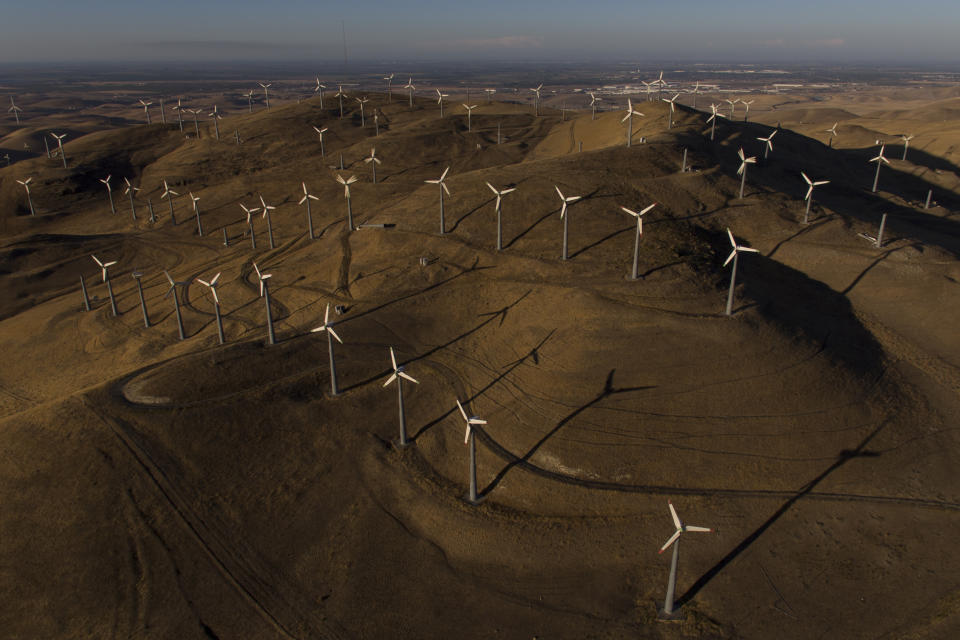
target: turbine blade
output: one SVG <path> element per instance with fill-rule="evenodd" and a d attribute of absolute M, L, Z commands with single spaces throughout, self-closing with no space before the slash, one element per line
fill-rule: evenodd
<path fill-rule="evenodd" d="M 325 326 L 330 323 L 329 322 L 329 317 L 330 305 L 331 304 L 327 303 L 325 313 L 324 320 L 324 324 Z"/>
<path fill-rule="evenodd" d="M 674 533 L 660 549 L 658 553 L 662 553 L 666 550 L 679 538 L 681 534 L 681 530 L 677 529 Z"/>
<path fill-rule="evenodd" d="M 391 374 L 383 385 L 383 387 L 387 387 L 390 384 L 395 380 L 397 379 L 397 374 L 393 373 L 395 374 Z"/>
<path fill-rule="evenodd" d="M 704 527 L 688 525 L 684 529 L 685 532 L 712 532 L 712 529 Z"/>
<path fill-rule="evenodd" d="M 737 253 L 737 251 L 735 247 L 734 249 L 725 261 L 722 266 L 725 267 L 736 257 Z"/>
<path fill-rule="evenodd" d="M 465 421 L 469 422 L 469 418 L 458 398 L 456 401 L 459 409 Z"/>
<path fill-rule="evenodd" d="M 733 235 L 731 231 L 727 227 L 727 231 L 731 246 L 735 248 L 737 246 Z"/>
<path fill-rule="evenodd" d="M 676 528 L 679 530 L 682 528 L 682 525 L 674 507 L 673 508 L 672 502 L 668 501 L 668 505 L 671 515 L 673 521 Z"/>
<path fill-rule="evenodd" d="M 403 378 L 407 380 L 416 384 L 420 383 L 415 379 L 409 375 L 404 372 L 400 372 L 398 375 Z"/>
<path fill-rule="evenodd" d="M 332 327 L 333 326 L 328 326 L 327 329 L 332 336 L 340 343 L 343 344 L 342 340 Z"/>
<path fill-rule="evenodd" d="M 389 348 L 390 353 L 391 361 L 394 371 L 396 371 L 398 367 L 397 364 L 394 351 L 392 347 Z"/>

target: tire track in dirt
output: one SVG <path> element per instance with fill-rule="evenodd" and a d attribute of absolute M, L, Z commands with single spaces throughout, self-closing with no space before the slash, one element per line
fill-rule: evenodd
<path fill-rule="evenodd" d="M 81 400 L 88 410 L 110 429 L 176 514 L 216 568 L 261 617 L 283 637 L 294 639 L 301 637 L 339 640 L 347 637 L 345 633 L 324 620 L 318 619 L 308 613 L 315 608 L 312 604 L 299 603 L 303 596 L 295 585 L 289 584 L 284 576 L 261 560 L 255 550 L 247 545 L 237 533 L 222 525 L 213 514 L 201 514 L 190 506 L 197 501 L 186 500 L 189 491 L 178 485 L 175 471 L 169 473 L 152 457 L 146 444 L 132 428 L 121 420 L 109 417 L 95 407 L 84 395 Z"/>

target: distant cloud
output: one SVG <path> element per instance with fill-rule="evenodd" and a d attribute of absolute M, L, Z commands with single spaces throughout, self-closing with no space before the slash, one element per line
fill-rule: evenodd
<path fill-rule="evenodd" d="M 490 49 L 500 49 L 504 48 L 511 49 L 538 48 L 543 46 L 543 38 L 539 36 L 523 35 L 516 36 L 506 36 L 494 38 L 472 38 L 453 40 L 424 42 L 423 45 L 431 49 L 471 49 L 475 50 Z"/>
<path fill-rule="evenodd" d="M 813 42 L 814 45 L 820 47 L 841 47 L 845 46 L 845 40 L 842 38 L 836 37 L 838 38 L 821 39 Z"/>

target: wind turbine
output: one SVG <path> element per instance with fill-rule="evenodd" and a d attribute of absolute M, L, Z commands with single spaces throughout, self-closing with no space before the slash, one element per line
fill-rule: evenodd
<path fill-rule="evenodd" d="M 383 77 L 387 84 L 388 103 L 392 103 L 392 81 L 395 75 L 396 74 L 392 73 L 388 76 Z"/>
<path fill-rule="evenodd" d="M 49 134 L 57 140 L 59 150 L 63 164 L 63 168 L 67 169 L 67 165 L 65 155 L 63 148 L 62 141 L 69 134 L 57 134 L 52 132 Z"/>
<path fill-rule="evenodd" d="M 371 148 L 371 152 L 370 156 L 364 159 L 364 162 L 371 165 L 372 169 L 372 178 L 373 184 L 377 184 L 376 169 L 376 165 L 381 164 L 381 162 L 376 156 L 376 152 L 375 148 Z"/>
<path fill-rule="evenodd" d="M 441 187 L 440 192 L 440 235 L 444 235 L 445 231 L 444 206 L 444 191 L 450 196 L 450 192 L 444 181 L 450 168 L 449 165 L 439 178 L 434 180 L 425 180 L 425 183 L 433 184 L 437 184 Z"/>
<path fill-rule="evenodd" d="M 645 100 L 649 102 L 652 100 L 651 97 L 653 85 L 657 82 L 653 81 L 649 83 L 641 80 L 641 84 L 645 85 L 646 91 L 647 96 Z"/>
<path fill-rule="evenodd" d="M 180 340 L 185 340 L 186 339 L 178 296 L 176 290 L 176 286 L 179 285 L 183 287 L 189 285 L 189 281 L 184 281 L 178 282 L 174 281 L 170 274 L 165 270 L 164 272 L 170 284 L 170 288 L 164 297 L 168 297 L 172 292 L 175 305 L 175 310 Z"/>
<path fill-rule="evenodd" d="M 496 93 L 496 89 L 492 89 L 488 88 L 489 89 L 484 89 L 484 91 L 487 95 L 487 104 L 491 104 L 493 95 L 494 94 Z"/>
<path fill-rule="evenodd" d="M 638 279 L 638 269 L 639 247 L 642 236 L 642 217 L 658 204 L 656 202 L 637 212 L 621 206 L 621 209 L 628 214 L 636 218 L 637 226 L 635 240 L 635 248 L 632 269 L 631 279 L 635 280 Z"/>
<path fill-rule="evenodd" d="M 443 118 L 443 98 L 448 96 L 448 94 L 441 93 L 440 89 L 435 89 L 438 97 L 437 102 L 440 107 L 440 117 Z"/>
<path fill-rule="evenodd" d="M 323 137 L 325 132 L 329 129 L 325 127 L 321 129 L 313 125 L 313 128 L 318 134 L 320 138 L 321 154 L 322 157 L 325 157 L 325 153 Z"/>
<path fill-rule="evenodd" d="M 692 92 L 693 96 L 693 109 L 696 110 L 697 106 L 697 97 L 699 90 L 699 80 L 697 80 L 694 88 Z"/>
<path fill-rule="evenodd" d="M 737 174 L 741 176 L 740 194 L 738 198 L 743 199 L 744 188 L 747 170 L 747 165 L 750 164 L 756 163 L 756 157 L 745 157 L 742 147 L 738 150 L 738 156 L 741 161 L 740 168 L 739 166 Z"/>
<path fill-rule="evenodd" d="M 346 95 L 342 89 L 342 85 L 338 85 L 338 90 L 335 95 L 339 100 L 340 119 L 344 118 L 343 117 L 343 99 Z"/>
<path fill-rule="evenodd" d="M 412 77 L 410 77 L 407 84 L 403 87 L 408 90 L 408 98 L 409 106 L 412 110 L 413 106 L 413 102 L 415 87 L 412 81 Z"/>
<path fill-rule="evenodd" d="M 347 208 L 348 224 L 348 229 L 353 232 L 354 229 L 351 199 L 350 185 L 358 181 L 357 180 L 356 176 L 351 176 L 346 180 L 340 175 L 336 175 L 336 181 L 344 186 L 344 191 Z"/>
<path fill-rule="evenodd" d="M 31 216 L 35 216 L 35 211 L 34 206 L 32 202 L 32 198 L 29 185 L 33 178 L 31 177 L 25 180 L 21 180 L 17 179 L 17 183 L 21 185 L 25 188 L 26 195 L 28 202 L 29 207 L 31 214 Z"/>
<path fill-rule="evenodd" d="M 220 141 L 220 136 L 218 122 L 222 117 L 218 111 L 217 105 L 214 105 L 213 111 L 208 114 L 213 120 L 215 127 L 215 132 L 216 140 Z"/>
<path fill-rule="evenodd" d="M 543 86 L 543 82 L 536 88 L 529 89 L 535 93 L 535 115 L 540 117 L 540 103 L 541 97 L 540 92 Z"/>
<path fill-rule="evenodd" d="M 663 79 L 663 72 L 661 69 L 658 79 L 654 81 L 658 86 L 658 99 L 662 99 L 662 91 L 664 87 L 667 83 Z"/>
<path fill-rule="evenodd" d="M 275 210 L 276 206 L 267 205 L 261 193 L 259 197 L 261 202 L 262 217 L 266 218 L 267 221 L 270 249 L 275 249 L 274 237 L 272 229 L 272 221 L 270 211 Z"/>
<path fill-rule="evenodd" d="M 711 103 L 710 107 L 711 111 L 711 116 L 707 119 L 707 123 L 712 123 L 711 128 L 710 136 L 710 140 L 713 141 L 714 139 L 716 123 L 718 118 L 722 115 L 717 112 L 717 105 Z"/>
<path fill-rule="evenodd" d="M 254 90 L 250 89 L 247 94 L 241 94 L 248 99 L 248 113 L 252 113 L 252 102 L 253 98 Z"/>
<path fill-rule="evenodd" d="M 362 127 L 365 127 L 365 120 L 364 105 L 370 100 L 366 97 L 360 98 L 353 98 L 358 102 L 360 106 L 361 112 Z"/>
<path fill-rule="evenodd" d="M 173 225 L 177 224 L 174 211 L 173 196 L 179 195 L 179 193 L 172 190 L 169 187 L 166 180 L 163 180 L 164 190 L 163 194 L 161 195 L 161 199 L 167 198 L 168 200 L 170 211 L 171 218 Z M 112 196 L 111 201 L 112 203 Z"/>
<path fill-rule="evenodd" d="M 208 287 L 211 291 L 214 302 L 216 320 L 219 342 L 222 346 L 225 342 L 219 299 L 217 292 L 217 286 L 221 273 L 218 272 L 209 282 L 198 278 L 197 281 L 203 285 Z"/>
<path fill-rule="evenodd" d="M 633 109 L 632 102 L 628 97 L 628 108 L 625 116 L 621 120 L 621 122 L 628 121 L 628 128 L 626 144 L 627 148 L 631 146 L 632 138 L 632 116 L 644 116 L 644 114 Z"/>
<path fill-rule="evenodd" d="M 316 79 L 316 86 L 314 90 L 315 93 L 319 93 L 320 99 L 320 108 L 323 109 L 323 90 L 327 88 L 326 85 L 321 84 L 318 77 Z"/>
<path fill-rule="evenodd" d="M 195 127 L 195 135 L 198 140 L 200 136 L 198 121 L 198 117 L 202 110 L 200 109 L 185 109 L 194 115 L 193 116 Z"/>
<path fill-rule="evenodd" d="M 675 590 L 680 538 L 683 533 L 692 532 L 712 532 L 712 529 L 698 526 L 688 525 L 684 525 L 680 520 L 672 503 L 668 501 L 668 504 L 675 529 L 674 533 L 660 549 L 659 552 L 661 554 L 672 545 L 673 549 L 670 574 L 669 575 L 667 591 L 661 617 L 669 619 L 673 617 L 674 598 Z"/>
<path fill-rule="evenodd" d="M 334 324 L 329 319 L 330 304 L 327 302 L 323 324 L 315 328 L 311 329 L 311 333 L 323 332 L 327 333 L 328 349 L 330 373 L 331 391 L 331 396 L 338 396 L 338 391 L 335 362 L 333 339 L 336 339 L 340 344 L 344 344 L 342 340 L 333 328 Z"/>
<path fill-rule="evenodd" d="M 768 153 L 773 150 L 772 139 L 776 134 L 778 130 L 774 129 L 768 137 L 757 137 L 756 140 L 763 142 L 764 153 L 763 158 L 765 162 L 769 154 Z"/>
<path fill-rule="evenodd" d="M 245 213 L 249 232 L 251 237 L 252 249 L 256 249 L 256 241 L 255 232 L 253 224 L 253 214 L 260 210 L 255 207 L 251 209 L 241 203 L 239 204 Z"/>
<path fill-rule="evenodd" d="M 812 195 L 815 187 L 827 184 L 831 181 L 826 180 L 818 181 L 811 181 L 809 177 L 802 171 L 801 175 L 808 186 L 805 198 L 806 202 L 806 206 L 803 223 L 807 224 L 812 201 Z"/>
<path fill-rule="evenodd" d="M 405 417 L 403 395 L 403 380 L 405 379 L 418 385 L 418 381 L 406 373 L 403 366 L 398 366 L 395 356 L 393 348 L 390 346 L 390 354 L 393 371 L 383 386 L 386 387 L 396 380 L 398 392 L 399 416 L 399 427 L 400 431 L 399 442 L 399 446 L 406 446 L 410 443 L 407 438 Z"/>
<path fill-rule="evenodd" d="M 260 296 L 265 298 L 266 309 L 268 329 L 268 337 L 270 345 L 276 345 L 276 340 L 273 322 L 268 283 L 268 279 L 273 275 L 269 273 L 262 273 L 254 261 L 253 265 L 260 285 Z"/>
<path fill-rule="evenodd" d="M 673 119 L 673 115 L 675 110 L 675 102 L 680 95 L 679 93 L 676 93 L 673 98 L 669 99 L 662 99 L 669 104 L 670 108 L 669 113 L 668 130 L 672 128 Z"/>
<path fill-rule="evenodd" d="M 178 123 L 181 134 L 183 131 L 182 113 L 183 109 L 180 98 L 178 98 L 176 106 L 171 108 L 177 113 L 178 119 Z"/>
<path fill-rule="evenodd" d="M 750 106 L 756 101 L 754 100 L 749 100 L 749 101 L 741 99 L 740 101 L 745 107 L 744 123 L 748 122 L 748 118 Z"/>
<path fill-rule="evenodd" d="M 599 100 L 594 94 L 595 93 L 590 92 L 591 100 L 590 104 L 592 111 L 592 120 L 596 120 L 596 105 Z"/>
<path fill-rule="evenodd" d="M 308 228 L 309 238 L 314 240 L 314 235 L 312 221 L 312 216 L 310 200 L 319 200 L 319 198 L 309 193 L 305 184 L 305 182 L 302 182 L 303 196 L 298 203 L 301 207 L 306 202 Z"/>
<path fill-rule="evenodd" d="M 92 258 L 102 271 L 102 277 L 103 281 L 106 285 L 111 305 L 112 313 L 115 316 L 119 316 L 115 298 L 113 292 L 108 270 L 113 265 L 117 264 L 117 261 L 111 261 L 104 263 L 94 255 L 91 255 Z"/>
<path fill-rule="evenodd" d="M 466 108 L 468 113 L 468 132 L 472 130 L 472 110 L 478 107 L 475 105 L 470 106 L 466 104 L 463 104 L 464 108 Z"/>
<path fill-rule="evenodd" d="M 265 104 L 267 109 L 271 108 L 270 107 L 268 92 L 268 87 L 272 86 L 272 83 L 268 83 L 266 84 L 257 82 L 263 88 L 265 95 Z"/>
<path fill-rule="evenodd" d="M 503 196 L 516 190 L 515 187 L 502 190 L 498 190 L 487 181 L 487 185 L 496 196 L 495 209 L 497 216 L 497 235 L 496 248 L 499 252 L 502 248 L 502 235 L 501 212 L 501 201 Z"/>
<path fill-rule="evenodd" d="M 582 198 L 579 196 L 575 196 L 565 197 L 555 184 L 555 188 L 562 202 L 562 206 L 560 216 L 563 221 L 563 233 L 562 256 L 562 260 L 568 260 L 568 229 L 569 217 L 567 213 L 568 205 Z"/>
<path fill-rule="evenodd" d="M 826 130 L 825 131 L 831 134 L 831 136 L 828 142 L 828 147 L 832 149 L 832 142 L 834 138 L 838 136 L 837 128 L 839 123 L 835 122 L 832 127 Z"/>
<path fill-rule="evenodd" d="M 112 174 L 103 179 L 98 180 L 105 185 L 108 191 L 109 203 L 110 203 L 111 211 L 114 215 L 116 212 L 114 202 L 112 196 L 112 189 L 110 185 Z"/>
<path fill-rule="evenodd" d="M 478 425 L 484 425 L 488 423 L 477 416 L 468 416 L 458 398 L 457 405 L 466 424 L 465 438 L 464 442 L 469 445 L 469 502 L 476 503 L 478 499 L 477 489 L 476 468 L 476 451 L 474 427 Z"/>
<path fill-rule="evenodd" d="M 730 106 L 730 120 L 733 121 L 735 114 L 735 104 L 740 101 L 738 97 L 733 99 L 724 99 Z"/>
<path fill-rule="evenodd" d="M 134 199 L 136 192 L 140 190 L 139 188 L 133 186 L 128 179 L 124 176 L 124 181 L 126 186 L 125 189 L 124 194 L 129 196 L 130 203 L 133 220 L 137 220 L 136 216 Z"/>
<path fill-rule="evenodd" d="M 189 192 L 192 203 L 193 210 L 196 218 L 198 231 L 198 235 L 202 237 L 203 232 L 198 204 L 197 204 L 200 198 Z"/>
<path fill-rule="evenodd" d="M 884 153 L 885 145 L 881 145 L 881 149 L 877 157 L 872 158 L 869 162 L 877 162 L 877 167 L 875 177 L 873 184 L 872 191 L 874 194 L 877 190 L 880 168 L 882 163 L 890 164 L 889 160 L 884 157 Z"/>
<path fill-rule="evenodd" d="M 146 102 L 142 99 L 139 99 L 139 103 L 143 106 L 145 113 L 147 126 L 148 125 L 152 124 L 150 115 L 149 111 L 149 107 L 154 103 L 150 102 Z"/>
<path fill-rule="evenodd" d="M 145 328 L 150 328 L 150 323 L 142 286 L 141 279 L 144 274 L 140 271 L 134 270 L 131 275 L 135 280 L 138 292 L 138 295 L 141 307 Z"/>
<path fill-rule="evenodd" d="M 744 252 L 760 253 L 757 249 L 750 248 L 737 245 L 733 236 L 728 227 L 727 231 L 732 248 L 731 253 L 723 264 L 724 268 L 733 260 L 730 284 L 725 315 L 730 316 L 732 313 L 732 307 L 739 253 Z"/>
<path fill-rule="evenodd" d="M 11 105 L 7 112 L 13 112 L 15 117 L 16 124 L 20 126 L 20 117 L 19 115 L 22 110 L 21 108 L 17 106 L 14 102 L 13 96 L 10 96 L 10 101 Z"/>
<path fill-rule="evenodd" d="M 904 141 L 902 160 L 904 161 L 906 160 L 909 143 L 915 136 L 911 134 L 912 135 L 901 135 L 901 139 Z"/>

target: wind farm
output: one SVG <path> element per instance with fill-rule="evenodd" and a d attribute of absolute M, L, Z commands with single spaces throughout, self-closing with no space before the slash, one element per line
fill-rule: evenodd
<path fill-rule="evenodd" d="M 960 347 L 953 328 L 960 277 L 960 76 L 787 88 L 840 72 L 636 63 L 577 66 L 433 68 L 400 61 L 281 70 L 266 65 L 194 81 L 176 78 L 53 84 L 13 77 L 0 146 L 14 161 L 0 169 L 0 340 L 8 354 L 0 374 L 0 564 L 6 628 L 12 637 L 420 638 L 951 637 L 960 624 L 953 526 L 960 513 L 953 418 L 960 407 Z"/>

